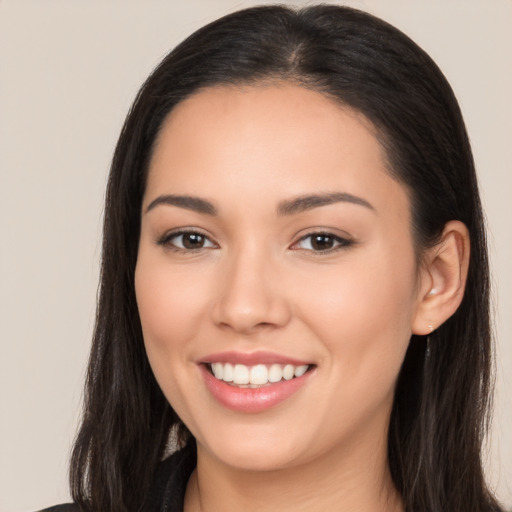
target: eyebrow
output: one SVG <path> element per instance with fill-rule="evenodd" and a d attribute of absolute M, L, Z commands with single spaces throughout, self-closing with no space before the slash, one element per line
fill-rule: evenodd
<path fill-rule="evenodd" d="M 146 209 L 146 213 L 160 205 L 169 205 L 191 210 L 203 214 L 215 216 L 218 214 L 217 208 L 208 200 L 193 196 L 183 195 L 161 195 L 152 201 Z"/>
<path fill-rule="evenodd" d="M 286 200 L 279 203 L 277 210 L 278 215 L 285 216 L 301 213 L 316 208 L 342 202 L 350 203 L 365 207 L 375 212 L 375 209 L 369 202 L 362 198 L 348 193 L 338 192 L 333 193 L 328 193 L 308 195 L 301 196 L 290 200 Z M 162 195 L 153 200 L 146 209 L 146 213 L 160 205 L 170 205 L 194 211 L 198 213 L 213 216 L 218 216 L 218 211 L 214 204 L 207 200 L 196 196 L 168 194 L 170 195 Z"/>
<path fill-rule="evenodd" d="M 315 208 L 329 205 L 340 202 L 347 202 L 365 207 L 375 212 L 375 209 L 369 202 L 362 198 L 348 193 L 338 192 L 333 193 L 327 193 L 301 196 L 291 200 L 287 200 L 280 203 L 277 210 L 279 215 L 291 215 L 304 212 Z"/>

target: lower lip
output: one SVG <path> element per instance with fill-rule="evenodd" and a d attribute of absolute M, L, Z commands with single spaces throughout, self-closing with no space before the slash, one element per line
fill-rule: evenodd
<path fill-rule="evenodd" d="M 313 372 L 309 371 L 300 377 L 296 377 L 288 381 L 284 380 L 279 382 L 257 388 L 242 388 L 229 384 L 214 377 L 208 370 L 204 364 L 200 364 L 200 369 L 202 373 L 207 387 L 209 391 L 216 400 L 225 407 L 232 410 L 245 413 L 256 413 L 265 411 L 274 407 L 286 400 L 300 390 L 307 382 Z"/>

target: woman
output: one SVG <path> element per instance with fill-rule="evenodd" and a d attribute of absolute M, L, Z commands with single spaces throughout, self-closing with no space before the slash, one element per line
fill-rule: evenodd
<path fill-rule="evenodd" d="M 97 322 L 89 368 L 84 416 L 73 453 L 71 471 L 74 510 L 286 510 L 493 511 L 501 510 L 486 486 L 481 468 L 481 446 L 486 424 L 491 362 L 486 242 L 471 149 L 456 100 L 442 73 L 425 53 L 396 29 L 366 13 L 335 6 L 315 6 L 298 11 L 284 7 L 261 7 L 238 12 L 200 29 L 169 54 L 144 84 L 125 123 L 113 161 L 106 198 L 102 274 Z M 167 458 L 170 442 L 178 451 Z"/>

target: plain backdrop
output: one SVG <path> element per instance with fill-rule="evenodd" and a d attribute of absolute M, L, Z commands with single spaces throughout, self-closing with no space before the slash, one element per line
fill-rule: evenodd
<path fill-rule="evenodd" d="M 122 122 L 141 82 L 169 49 L 197 28 L 222 15 L 257 3 L 252 1 L 216 0 L 134 0 L 0 0 L 0 393 L 0 511 L 30 511 L 68 500 L 67 460 L 79 416 L 83 380 L 94 318 L 99 261 L 103 194 L 109 163 Z M 494 425 L 488 459 L 488 477 L 504 503 L 512 507 L 512 201 L 512 65 L 512 2 L 508 0 L 364 0 L 342 2 L 370 11 L 402 29 L 431 54 L 449 79 L 459 99 L 473 145 L 489 226 L 497 325 L 497 393 Z"/>

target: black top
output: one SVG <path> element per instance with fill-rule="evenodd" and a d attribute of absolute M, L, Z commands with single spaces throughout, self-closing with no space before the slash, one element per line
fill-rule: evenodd
<path fill-rule="evenodd" d="M 171 456 L 160 463 L 147 500 L 142 512 L 182 512 L 183 508 L 185 492 L 189 478 L 196 464 L 195 443 L 190 443 L 187 447 L 175 453 Z M 62 504 L 45 509 L 39 512 L 79 512 L 78 506 L 74 504 Z"/>

